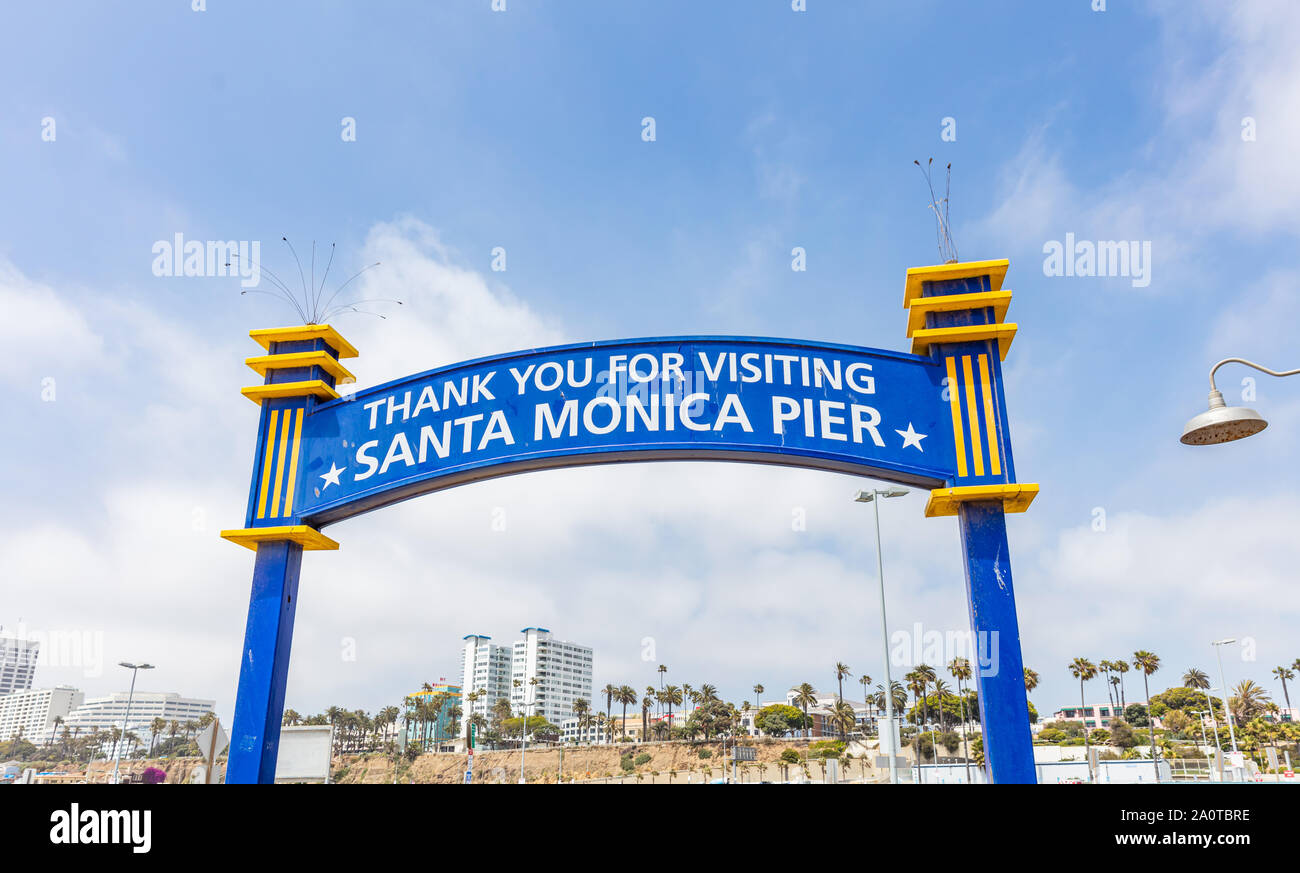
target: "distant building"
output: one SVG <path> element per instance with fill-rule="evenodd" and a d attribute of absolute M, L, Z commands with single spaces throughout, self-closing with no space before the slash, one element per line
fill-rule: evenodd
<path fill-rule="evenodd" d="M 574 716 L 562 720 L 556 724 L 560 730 L 560 741 L 564 743 L 585 745 L 592 744 L 605 744 L 608 740 L 608 734 L 604 725 L 593 722 L 586 726 L 580 727 L 578 717 Z M 614 717 L 616 722 L 618 717 Z M 618 735 L 616 731 L 616 740 Z"/>
<path fill-rule="evenodd" d="M 18 691 L 28 690 L 32 687 L 40 642 L 9 637 L 0 637 L 0 697 Z"/>
<path fill-rule="evenodd" d="M 509 699 L 511 690 L 511 665 L 513 652 L 512 647 L 493 644 L 489 636 L 474 634 L 465 636 L 462 652 L 462 674 L 463 712 L 460 735 L 465 736 L 471 714 L 477 714 L 489 719 L 492 706 L 501 698 Z M 474 693 L 474 700 L 470 700 L 470 693 Z"/>
<path fill-rule="evenodd" d="M 452 710 L 462 706 L 462 688 L 458 685 L 452 685 L 441 681 L 431 686 L 431 690 L 414 692 L 406 696 L 406 744 L 431 748 L 437 743 L 454 740 L 457 735 L 453 725 Z M 439 697 L 443 698 L 441 706 L 437 708 L 432 719 L 426 720 L 421 712 L 420 704 Z"/>
<path fill-rule="evenodd" d="M 816 702 L 808 706 L 807 715 L 812 723 L 807 730 L 810 737 L 840 736 L 840 730 L 831 720 L 838 699 L 835 691 L 827 692 L 814 691 Z M 843 699 L 854 712 L 855 730 L 865 734 L 875 732 L 877 720 L 884 713 L 877 712 L 874 706 L 845 694 Z M 761 733 L 755 724 L 758 712 L 774 703 L 782 703 L 804 712 L 803 707 L 794 702 L 799 693 L 797 688 L 791 688 L 786 692 L 785 701 L 764 701 L 762 706 L 741 712 L 741 727 L 752 736 Z M 803 736 L 805 731 L 801 728 L 792 732 L 792 736 Z M 901 711 L 895 717 L 902 717 Z"/>
<path fill-rule="evenodd" d="M 19 736 L 39 746 L 51 741 L 55 735 L 54 718 L 62 718 L 66 721 L 72 712 L 84 699 L 84 693 L 69 686 L 60 686 L 55 688 L 22 690 L 0 697 L 0 739 L 7 740 Z"/>
<path fill-rule="evenodd" d="M 168 721 L 176 721 L 183 725 L 189 721 L 196 721 L 207 713 L 213 711 L 215 700 L 186 698 L 174 692 L 137 692 L 131 696 L 129 718 L 126 730 L 142 736 L 149 733 L 151 723 L 156 717 Z M 79 728 L 83 734 L 89 731 L 121 728 L 127 715 L 128 692 L 118 692 L 105 696 L 88 699 L 69 714 L 65 722 L 69 728 Z"/>
<path fill-rule="evenodd" d="M 1054 722 L 1069 721 L 1081 721 L 1087 729 L 1103 728 L 1108 727 L 1113 718 L 1123 718 L 1123 709 L 1119 706 L 1108 703 L 1082 706 L 1066 706 L 1055 712 L 1051 718 L 1046 720 Z"/>
<path fill-rule="evenodd" d="M 554 638 L 547 628 L 528 627 L 522 630 L 523 637 L 509 646 L 494 644 L 489 636 L 476 634 L 465 636 L 462 652 L 462 688 L 464 697 L 461 736 L 467 731 L 468 718 L 476 713 L 490 719 L 493 706 L 502 698 L 508 699 L 513 714 L 541 715 L 556 726 L 575 716 L 573 704 L 579 698 L 592 702 L 592 674 L 593 650 L 587 646 Z M 470 693 L 476 693 L 476 699 L 470 702 Z"/>
<path fill-rule="evenodd" d="M 593 649 L 577 643 L 554 639 L 548 629 L 530 627 L 522 630 L 524 637 L 513 644 L 510 698 L 512 709 L 517 713 L 524 713 L 526 703 L 535 704 L 527 708 L 530 715 L 541 715 L 556 726 L 575 715 L 573 703 L 580 698 L 591 703 L 593 691 L 592 678 Z M 538 680 L 535 686 L 529 683 L 534 676 Z M 514 688 L 515 679 L 522 683 Z"/>

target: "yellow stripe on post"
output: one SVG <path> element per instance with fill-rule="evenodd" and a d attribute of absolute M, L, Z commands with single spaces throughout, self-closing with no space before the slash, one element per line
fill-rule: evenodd
<path fill-rule="evenodd" d="M 971 357 L 967 354 L 963 359 L 963 366 L 968 415 L 971 431 L 972 452 L 974 463 L 974 474 L 979 477 L 984 475 L 983 451 L 982 447 L 974 388 Z"/>
<path fill-rule="evenodd" d="M 283 419 L 276 468 L 276 474 L 271 509 L 271 518 L 279 517 L 279 511 L 281 487 L 284 477 L 284 463 L 288 441 L 288 437 L 290 421 L 290 416 L 287 411 Z"/>
<path fill-rule="evenodd" d="M 279 410 L 272 410 L 267 430 L 268 438 L 263 462 L 262 477 L 257 512 L 257 516 L 260 520 L 265 517 L 265 512 L 273 448 L 275 444 L 275 434 L 278 415 Z"/>
<path fill-rule="evenodd" d="M 959 477 L 967 476 L 967 466 L 965 450 L 965 439 L 961 416 L 957 377 L 954 357 L 947 357 L 946 362 L 948 381 L 948 387 L 957 464 L 957 472 Z"/>
<path fill-rule="evenodd" d="M 1000 455 L 998 444 L 996 420 L 992 398 L 987 355 L 980 354 L 978 358 L 986 429 L 988 435 L 991 475 L 1001 475 Z"/>
<path fill-rule="evenodd" d="M 301 428 L 304 412 L 303 408 L 298 408 L 295 418 L 293 440 L 293 445 L 290 457 L 290 464 L 285 497 L 284 516 L 288 517 L 292 515 L 292 508 L 296 482 L 296 471 L 299 454 L 301 434 Z"/>

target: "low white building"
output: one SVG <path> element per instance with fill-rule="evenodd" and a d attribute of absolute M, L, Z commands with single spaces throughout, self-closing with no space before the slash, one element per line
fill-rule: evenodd
<path fill-rule="evenodd" d="M 24 739 L 39 745 L 50 742 L 54 729 L 54 721 L 56 717 L 66 720 L 84 698 L 84 693 L 69 686 L 59 686 L 54 688 L 22 690 L 0 697 L 0 739 L 8 740 L 20 735 Z"/>
<path fill-rule="evenodd" d="M 561 742 L 572 744 L 603 744 L 609 742 L 609 734 L 603 722 L 598 724 L 593 721 L 589 726 L 579 727 L 579 720 L 577 716 L 564 719 L 557 725 L 560 729 Z"/>
<path fill-rule="evenodd" d="M 174 692 L 148 692 L 136 691 L 131 698 L 127 731 L 133 731 L 142 736 L 149 732 L 151 722 L 157 717 L 168 722 L 176 721 L 183 725 L 188 721 L 196 721 L 214 708 L 215 700 L 186 698 Z M 127 714 L 128 692 L 119 692 L 86 700 L 65 718 L 68 728 L 79 728 L 82 734 L 92 731 L 121 728 Z"/>

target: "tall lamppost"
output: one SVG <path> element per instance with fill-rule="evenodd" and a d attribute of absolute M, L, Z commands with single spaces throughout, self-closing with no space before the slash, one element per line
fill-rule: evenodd
<path fill-rule="evenodd" d="M 1283 377 L 1300 374 L 1300 369 L 1285 371 L 1274 371 L 1245 359 L 1235 357 L 1221 360 L 1212 367 L 1209 375 L 1210 387 L 1208 411 L 1194 417 L 1186 423 L 1180 442 L 1189 445 L 1204 445 L 1226 443 L 1253 435 L 1267 427 L 1267 421 L 1255 411 L 1244 407 L 1228 407 L 1215 383 L 1214 374 L 1223 365 L 1229 363 L 1239 363 L 1276 377 Z"/>
<path fill-rule="evenodd" d="M 536 693 L 537 677 L 531 677 L 528 681 L 528 686 L 533 687 L 533 702 L 527 701 L 528 688 L 523 686 L 521 693 L 524 698 L 523 704 L 524 710 L 523 722 L 521 726 L 521 762 L 519 784 L 526 784 L 524 764 L 526 757 L 526 740 L 528 728 L 527 723 L 529 719 L 528 708 L 536 705 Z M 515 680 L 516 685 L 523 685 L 519 680 Z"/>
<path fill-rule="evenodd" d="M 121 734 L 115 749 L 112 784 L 118 784 L 118 777 L 121 745 L 126 736 L 130 710 L 137 673 L 142 669 L 153 669 L 154 665 L 145 663 L 135 664 L 120 661 L 118 665 L 132 670 L 132 676 Z"/>
<path fill-rule="evenodd" d="M 1230 708 L 1228 696 L 1228 686 L 1226 682 L 1221 654 L 1221 647 L 1236 642 L 1235 637 L 1212 642 L 1215 648 L 1221 675 L 1221 694 L 1225 709 L 1225 715 L 1230 731 L 1230 740 L 1234 754 L 1239 753 L 1235 738 L 1234 721 L 1233 714 Z"/>
<path fill-rule="evenodd" d="M 1208 740 L 1204 723 L 1205 719 L 1205 712 L 1200 710 L 1191 710 L 1190 712 L 1198 717 L 1201 729 L 1203 741 L 1203 745 L 1208 746 Z M 1210 781 L 1210 775 L 1207 768 L 1207 781 Z"/>
<path fill-rule="evenodd" d="M 889 760 L 891 784 L 898 784 L 897 754 L 893 703 L 892 682 L 889 659 L 889 643 L 883 572 L 883 560 L 880 527 L 878 498 L 891 498 L 906 495 L 909 490 L 895 486 L 885 489 L 859 490 L 855 496 L 855 502 L 873 503 L 874 508 L 877 545 L 878 571 L 882 636 L 882 647 L 884 656 L 886 717 L 889 740 Z"/>

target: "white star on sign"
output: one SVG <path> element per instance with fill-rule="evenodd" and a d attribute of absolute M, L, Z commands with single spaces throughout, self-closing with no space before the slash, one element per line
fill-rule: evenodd
<path fill-rule="evenodd" d="M 903 444 L 902 448 L 913 446 L 922 452 L 924 451 L 921 445 L 921 440 L 927 437 L 928 435 L 915 432 L 913 425 L 910 421 L 907 431 L 895 429 L 903 438 Z"/>
<path fill-rule="evenodd" d="M 322 490 L 326 489 L 331 484 L 339 485 L 339 474 L 343 472 L 346 468 L 339 468 L 331 461 L 331 469 L 325 474 L 319 475 L 326 483 L 322 486 Z"/>

